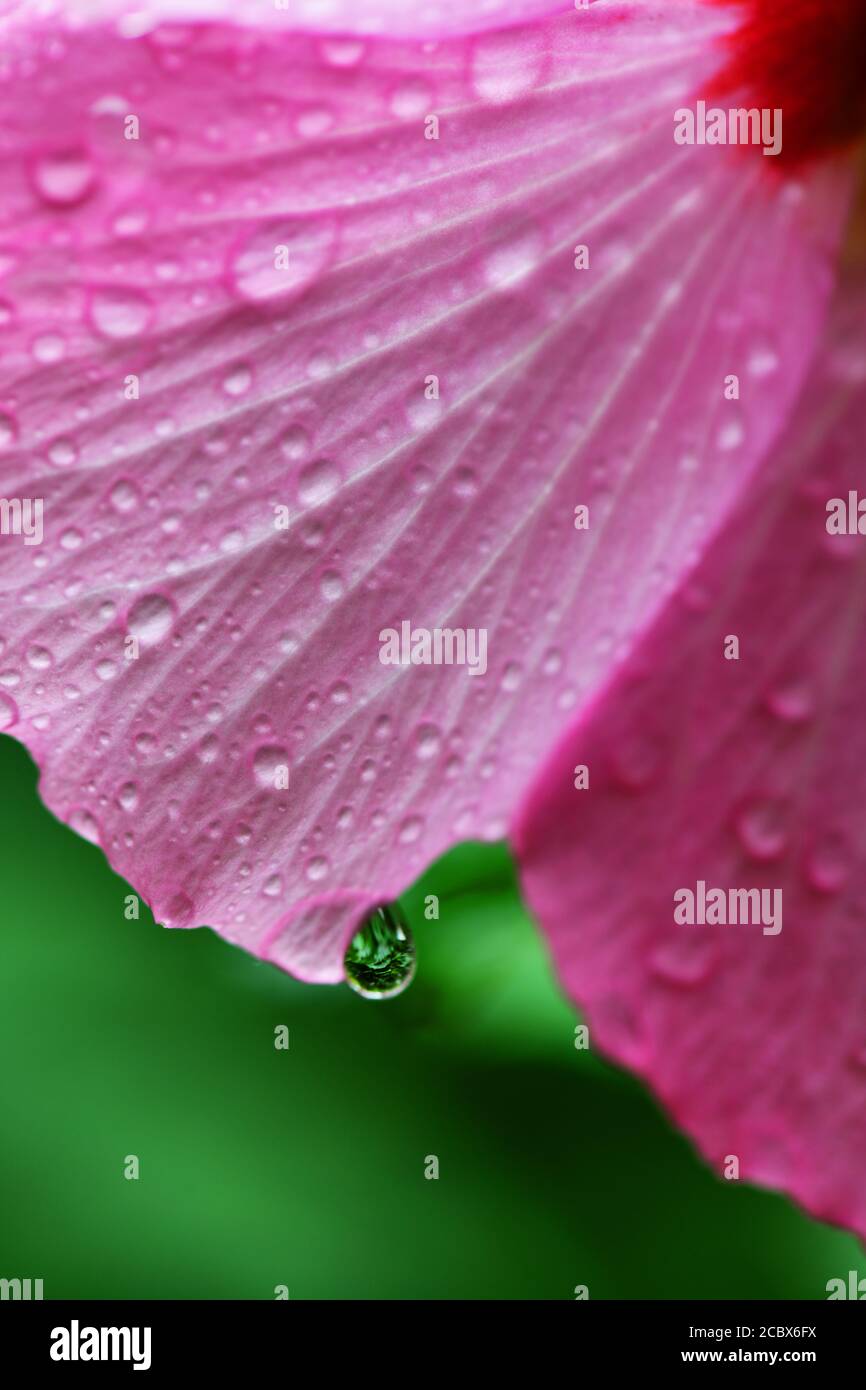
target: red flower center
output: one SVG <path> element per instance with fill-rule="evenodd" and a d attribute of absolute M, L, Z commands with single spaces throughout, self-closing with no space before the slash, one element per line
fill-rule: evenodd
<path fill-rule="evenodd" d="M 712 89 L 719 97 L 748 93 L 750 104 L 764 110 L 781 110 L 784 130 L 781 158 L 787 165 L 802 163 L 851 147 L 866 130 L 866 0 L 716 0 L 722 4 L 740 3 L 744 21 L 727 40 L 728 60 Z"/>

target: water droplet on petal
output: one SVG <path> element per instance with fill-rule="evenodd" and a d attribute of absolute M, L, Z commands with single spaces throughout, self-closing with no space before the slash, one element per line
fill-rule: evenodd
<path fill-rule="evenodd" d="M 423 828 L 424 822 L 422 817 L 416 815 L 406 818 L 400 826 L 398 838 L 400 843 L 406 844 L 413 843 L 419 838 Z"/>
<path fill-rule="evenodd" d="M 463 500 L 468 500 L 474 497 L 478 491 L 478 479 L 471 469 L 465 467 L 458 469 L 454 477 L 453 490 L 456 496 Z"/>
<path fill-rule="evenodd" d="M 518 689 L 520 685 L 523 673 L 523 669 L 519 663 L 513 662 L 509 662 L 504 669 L 501 680 L 501 688 L 507 692 L 512 692 Z"/>
<path fill-rule="evenodd" d="M 78 456 L 78 450 L 73 441 L 67 438 L 62 438 L 55 441 L 49 448 L 48 457 L 55 466 L 62 467 L 71 466 L 76 460 Z"/>
<path fill-rule="evenodd" d="M 326 856 L 318 855 L 310 859 L 306 867 L 306 876 L 310 881 L 317 882 L 326 877 L 330 870 L 330 861 Z"/>
<path fill-rule="evenodd" d="M 285 790 L 289 774 L 289 757 L 287 749 L 281 745 L 265 745 L 257 749 L 253 759 L 253 771 L 256 782 L 261 787 L 270 791 Z"/>
<path fill-rule="evenodd" d="M 118 800 L 123 810 L 130 812 L 136 809 L 138 802 L 138 790 L 135 783 L 129 782 L 121 786 L 118 795 Z"/>
<path fill-rule="evenodd" d="M 215 761 L 218 755 L 219 749 L 219 744 L 218 740 L 214 734 L 207 734 L 200 742 L 196 751 L 200 762 L 207 764 Z"/>
<path fill-rule="evenodd" d="M 407 418 L 413 431 L 420 433 L 433 427 L 439 420 L 443 411 L 443 404 L 440 398 L 428 399 L 425 394 L 419 392 L 408 399 L 406 407 Z"/>
<path fill-rule="evenodd" d="M 295 296 L 309 288 L 330 263 L 335 251 L 338 237 L 337 223 L 333 218 L 311 217 L 292 219 L 273 219 L 261 224 L 232 254 L 229 269 L 230 278 L 238 295 L 251 302 L 263 302 L 278 297 Z"/>
<path fill-rule="evenodd" d="M 35 186 L 40 196 L 48 203 L 57 206 L 70 206 L 81 202 L 92 191 L 96 177 L 93 165 L 86 151 L 78 149 L 45 156 L 36 163 L 33 172 Z"/>
<path fill-rule="evenodd" d="M 761 801 L 745 809 L 737 819 L 737 830 L 743 847 L 757 861 L 770 861 L 779 857 L 784 853 L 787 843 L 787 833 L 782 807 L 775 802 Z"/>
<path fill-rule="evenodd" d="M 120 479 L 112 488 L 110 495 L 110 502 L 115 509 L 120 512 L 127 512 L 133 510 L 138 504 L 140 500 L 140 495 L 135 484 L 125 479 Z"/>
<path fill-rule="evenodd" d="M 176 610 L 171 600 L 160 594 L 152 593 L 143 596 L 134 603 L 128 614 L 127 625 L 129 634 L 138 639 L 142 645 L 155 645 L 165 637 L 173 625 Z"/>
<path fill-rule="evenodd" d="M 149 220 L 148 214 L 143 210 L 130 208 L 116 214 L 112 223 L 112 228 L 115 234 L 120 237 L 136 237 L 145 231 Z"/>
<path fill-rule="evenodd" d="M 714 969 L 719 956 L 719 943 L 711 933 L 695 927 L 684 927 L 679 929 L 676 935 L 661 943 L 653 951 L 650 958 L 651 967 L 656 975 L 671 984 L 685 988 L 700 984 L 708 978 Z"/>
<path fill-rule="evenodd" d="M 162 915 L 161 924 L 168 929 L 186 928 L 194 925 L 195 906 L 193 900 L 183 891 L 177 893 L 172 897 Z"/>
<path fill-rule="evenodd" d="M 390 101 L 391 112 L 398 120 L 408 120 L 420 118 L 430 112 L 433 101 L 432 89 L 422 78 L 406 78 L 393 92 Z"/>
<path fill-rule="evenodd" d="M 352 990 L 367 999 L 382 1000 L 394 997 L 406 989 L 414 976 L 416 963 L 414 943 L 408 926 L 396 905 L 388 905 L 379 908 L 367 919 L 352 939 L 344 959 L 344 965 L 347 982 Z"/>
<path fill-rule="evenodd" d="M 297 425 L 289 428 L 280 441 L 280 448 L 285 457 L 292 461 L 301 461 L 308 455 L 311 445 L 309 434 L 302 426 Z"/>
<path fill-rule="evenodd" d="M 340 483 L 340 472 L 335 463 L 326 459 L 319 459 L 309 464 L 301 471 L 298 481 L 298 500 L 305 506 L 313 506 L 322 504 L 336 492 Z"/>
<path fill-rule="evenodd" d="M 46 648 L 39 646 L 32 646 L 27 653 L 27 661 L 33 670 L 48 670 L 52 664 L 52 657 L 50 652 Z"/>
<path fill-rule="evenodd" d="M 749 352 L 747 360 L 747 369 L 750 375 L 759 380 L 773 375 L 779 368 L 779 354 L 773 345 L 768 341 L 759 341 L 753 345 Z"/>
<path fill-rule="evenodd" d="M 222 383 L 222 389 L 228 396 L 237 397 L 244 395 L 250 388 L 252 381 L 252 374 L 250 368 L 243 364 L 238 364 L 229 371 Z"/>
<path fill-rule="evenodd" d="M 326 350 L 319 348 L 309 358 L 307 366 L 307 375 L 314 380 L 321 380 L 332 374 L 335 369 L 335 360 L 332 354 Z"/>
<path fill-rule="evenodd" d="M 418 726 L 415 732 L 415 754 L 421 760 L 428 760 L 436 756 L 441 747 L 441 731 L 435 724 L 426 723 Z"/>
<path fill-rule="evenodd" d="M 19 714 L 17 707 L 14 701 L 4 694 L 0 693 L 0 730 L 5 730 L 10 728 L 18 722 Z"/>
<path fill-rule="evenodd" d="M 344 592 L 344 582 L 342 576 L 337 572 L 332 570 L 324 573 L 321 580 L 320 589 L 323 598 L 329 602 L 336 602 L 341 598 Z"/>
<path fill-rule="evenodd" d="M 76 808 L 70 813 L 68 823 L 72 829 L 85 839 L 96 845 L 101 844 L 101 834 L 99 825 L 94 816 L 84 808 Z"/>
<path fill-rule="evenodd" d="M 65 341 L 59 334 L 44 334 L 37 337 L 32 344 L 32 353 L 35 360 L 44 365 L 50 365 L 62 360 L 65 354 Z"/>
<path fill-rule="evenodd" d="M 320 47 L 324 60 L 332 66 L 345 68 L 356 66 L 364 54 L 365 48 L 364 41 L 352 38 L 328 38 L 322 40 Z"/>
<path fill-rule="evenodd" d="M 102 288 L 95 291 L 90 301 L 90 316 L 95 329 L 106 338 L 120 340 L 135 337 L 140 334 L 149 326 L 153 312 L 153 307 L 149 300 L 138 291 L 113 288 Z"/>
<path fill-rule="evenodd" d="M 328 132 L 334 126 L 334 113 L 326 107 L 310 107 L 298 116 L 294 127 L 303 138 L 313 139 Z"/>

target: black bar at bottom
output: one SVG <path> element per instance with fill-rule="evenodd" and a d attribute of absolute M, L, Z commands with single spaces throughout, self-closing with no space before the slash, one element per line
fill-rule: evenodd
<path fill-rule="evenodd" d="M 349 1369 L 396 1369 L 409 1376 L 422 1367 L 426 1379 L 440 1359 L 444 1374 L 453 1374 L 465 1336 L 485 1360 L 519 1349 L 521 1331 L 534 1339 L 526 1351 L 549 1365 L 550 1354 L 559 1350 L 577 1375 L 588 1355 L 604 1370 L 712 1365 L 810 1366 L 824 1373 L 859 1364 L 866 1323 L 863 1313 L 842 1302 L 633 1302 L 577 1301 L 570 1303 L 437 1302 L 432 1336 L 428 1303 L 402 1302 L 397 1316 L 363 1302 L 267 1301 L 192 1301 L 84 1301 L 0 1302 L 0 1325 L 4 1364 L 59 1376 L 98 1375 L 100 1370 L 154 1376 L 187 1372 L 258 1373 L 270 1365 L 288 1376 L 318 1356 L 331 1374 L 344 1355 Z M 461 1337 L 460 1344 L 450 1340 L 449 1323 Z"/>

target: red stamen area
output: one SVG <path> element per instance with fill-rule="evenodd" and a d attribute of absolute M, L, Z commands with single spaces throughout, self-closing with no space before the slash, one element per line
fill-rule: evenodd
<path fill-rule="evenodd" d="M 850 148 L 866 131 L 866 0 L 714 0 L 721 4 L 738 3 L 743 12 L 743 23 L 726 41 L 728 60 L 707 94 L 722 99 L 747 94 L 750 106 L 783 112 L 783 145 L 780 160 L 788 165 L 801 164 Z"/>

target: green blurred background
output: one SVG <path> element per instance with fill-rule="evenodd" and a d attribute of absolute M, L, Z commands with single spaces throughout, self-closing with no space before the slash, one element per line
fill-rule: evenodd
<path fill-rule="evenodd" d="M 4 736 L 0 741 L 2 904 L 0 935 L 0 1047 L 2 1051 L 0 1277 L 44 1278 L 46 1298 L 273 1298 L 275 1285 L 287 1285 L 292 1299 L 570 1299 L 581 1283 L 593 1298 L 825 1298 L 825 1282 L 863 1264 L 857 1241 L 807 1219 L 781 1197 L 720 1180 L 706 1169 L 636 1081 L 573 1044 L 576 1015 L 557 990 L 541 940 L 520 905 L 507 855 L 499 848 L 465 846 L 434 867 L 404 900 L 420 954 L 416 982 L 394 1002 L 366 1003 L 344 987 L 306 987 L 220 941 L 210 930 L 164 932 L 143 908 L 139 922 L 124 920 L 126 885 L 111 872 L 100 851 L 55 821 L 37 799 L 35 769 L 23 748 Z M 423 920 L 423 895 L 440 894 L 440 921 Z M 140 1181 L 122 1176 L 128 1153 L 140 1159 Z M 290 1028 L 290 1050 L 273 1048 L 278 1023 Z M 439 1157 L 439 1181 L 424 1179 L 425 1157 Z"/>

